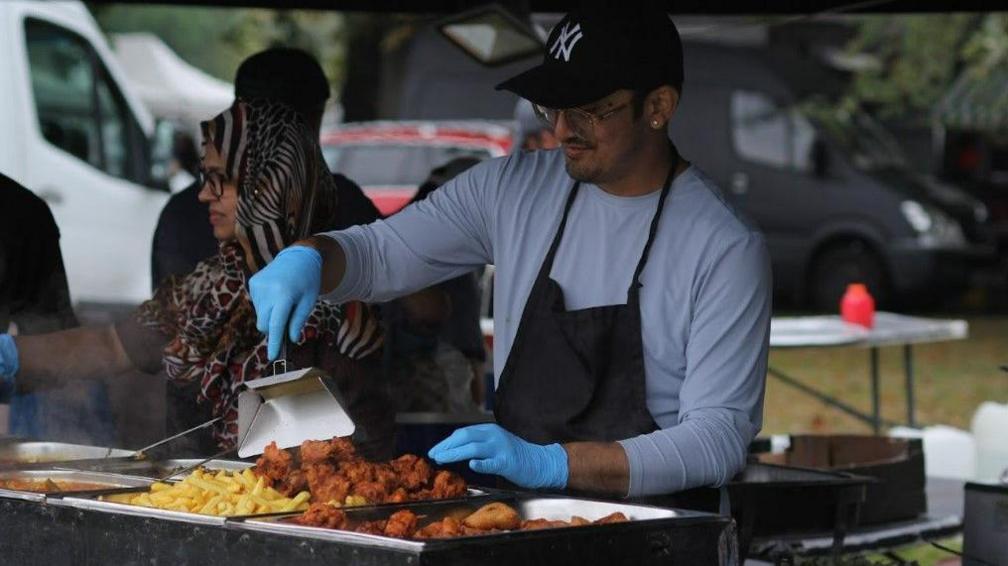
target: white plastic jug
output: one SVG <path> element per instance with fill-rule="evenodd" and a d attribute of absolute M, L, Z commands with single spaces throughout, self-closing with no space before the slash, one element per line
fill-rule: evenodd
<path fill-rule="evenodd" d="M 1004 404 L 988 401 L 981 404 L 972 417 L 971 428 L 976 444 L 977 460 L 976 480 L 982 482 L 997 482 L 1003 471 L 1008 468 L 1008 404 Z"/>
<path fill-rule="evenodd" d="M 889 430 L 889 436 L 904 438 L 922 438 L 925 461 L 925 475 L 929 477 L 943 477 L 967 481 L 974 479 L 976 472 L 976 442 L 969 432 L 943 425 L 938 425 L 920 429 L 905 427 L 895 427 Z"/>

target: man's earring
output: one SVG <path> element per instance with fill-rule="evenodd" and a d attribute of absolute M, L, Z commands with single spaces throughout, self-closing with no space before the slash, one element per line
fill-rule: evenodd
<path fill-rule="evenodd" d="M 652 127 L 655 129 L 659 129 L 660 127 L 660 122 L 657 120 L 653 120 L 651 123 Z"/>

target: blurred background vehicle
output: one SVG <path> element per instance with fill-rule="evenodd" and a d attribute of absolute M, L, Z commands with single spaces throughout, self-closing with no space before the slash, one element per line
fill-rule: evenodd
<path fill-rule="evenodd" d="M 419 187 L 428 177 L 432 170 L 458 158 L 469 157 L 481 160 L 505 155 L 510 151 L 513 139 L 509 121 L 384 121 L 349 123 L 322 132 L 321 139 L 323 153 L 330 170 L 339 172 L 358 183 L 384 216 L 393 214 L 405 206 L 415 195 Z"/>
<path fill-rule="evenodd" d="M 966 287 L 972 268 L 995 260 L 995 241 L 989 225 L 987 207 L 961 189 L 911 168 L 898 143 L 884 127 L 863 111 L 838 109 L 829 99 L 842 91 L 843 83 L 837 73 L 810 59 L 796 57 L 783 50 L 698 42 L 685 43 L 687 86 L 671 130 L 685 156 L 710 175 L 765 233 L 772 256 L 776 296 L 788 304 L 834 313 L 849 282 L 864 282 L 883 308 L 919 304 L 959 293 Z"/>
<path fill-rule="evenodd" d="M 131 88 L 88 9 L 80 2 L 13 2 L 0 2 L 0 84 L 5 85 L 0 111 L 0 170 L 47 201 L 59 227 L 70 292 L 82 318 L 89 305 L 136 304 L 150 294 L 149 272 L 138 268 L 148 263 L 153 227 L 168 194 L 162 182 L 151 174 L 156 165 L 152 156 L 170 153 L 151 147 L 156 144 L 155 121 Z"/>
<path fill-rule="evenodd" d="M 201 134 L 199 126 L 200 122 L 228 107 L 234 98 L 234 86 L 229 82 L 218 79 L 193 66 L 181 58 L 158 37 L 150 33 L 123 33 L 111 35 L 115 55 L 132 90 L 155 117 L 174 124 L 197 141 Z"/>

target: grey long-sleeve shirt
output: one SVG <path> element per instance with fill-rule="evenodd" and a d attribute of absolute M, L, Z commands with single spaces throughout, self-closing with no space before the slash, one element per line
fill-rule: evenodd
<path fill-rule="evenodd" d="M 711 180 L 693 166 L 675 178 L 642 279 L 641 306 L 647 406 L 661 430 L 621 441 L 630 463 L 630 496 L 666 493 L 703 485 L 721 485 L 744 467 L 747 447 L 761 427 L 771 307 L 770 259 L 762 236 L 734 210 Z M 334 300 L 386 301 L 461 274 L 487 262 L 495 264 L 495 375 L 498 380 L 513 342 L 531 287 L 558 227 L 573 180 L 566 173 L 561 150 L 521 153 L 483 163 L 461 174 L 421 202 L 384 221 L 327 234 L 343 246 L 348 262 L 345 280 L 327 297 Z M 563 289 L 569 310 L 625 303 L 632 274 L 641 255 L 660 190 L 638 197 L 616 197 L 591 184 L 583 184 L 572 210 L 550 275 Z"/>

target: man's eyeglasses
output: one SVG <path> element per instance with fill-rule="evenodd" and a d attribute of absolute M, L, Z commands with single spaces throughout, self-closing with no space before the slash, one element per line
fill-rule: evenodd
<path fill-rule="evenodd" d="M 616 106 L 602 113 L 596 114 L 576 107 L 561 109 L 548 108 L 534 103 L 532 105 L 535 114 L 543 124 L 554 130 L 560 116 L 563 116 L 568 127 L 578 133 L 583 134 L 592 134 L 597 124 L 613 115 L 617 112 L 630 105 L 633 101 L 629 100 L 624 103 Z"/>

